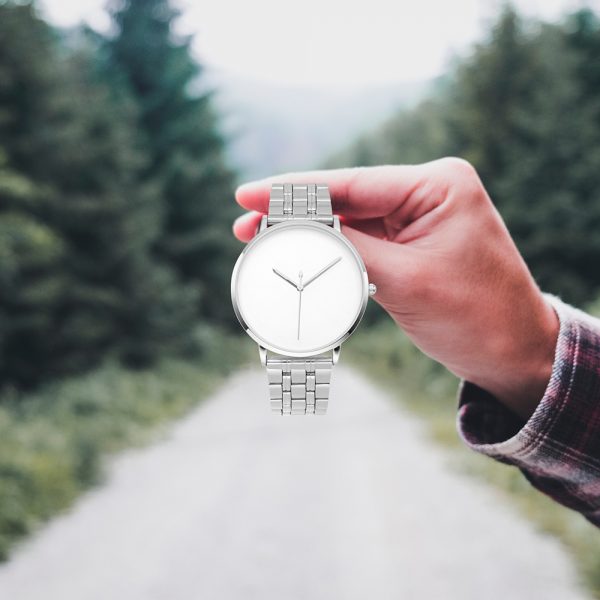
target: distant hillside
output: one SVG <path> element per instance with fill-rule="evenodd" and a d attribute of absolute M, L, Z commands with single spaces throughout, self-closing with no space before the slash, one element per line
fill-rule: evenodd
<path fill-rule="evenodd" d="M 229 76 L 225 73 L 209 72 L 205 80 L 209 86 L 217 90 L 215 98 L 218 107 L 223 116 L 224 129 L 230 140 L 230 159 L 245 178 L 255 178 L 278 172 L 315 167 L 331 154 L 346 146 L 360 134 L 379 125 L 401 107 L 410 107 L 423 97 L 429 85 L 426 81 L 362 87 L 321 87 L 277 85 Z"/>

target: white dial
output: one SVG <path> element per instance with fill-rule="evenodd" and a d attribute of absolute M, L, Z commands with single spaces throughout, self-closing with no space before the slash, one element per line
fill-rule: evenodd
<path fill-rule="evenodd" d="M 260 344 L 274 352 L 294 356 L 306 356 L 327 350 L 337 345 L 351 333 L 363 314 L 368 293 L 366 272 L 360 257 L 348 240 L 331 227 L 310 221 L 298 222 L 289 221 L 268 228 L 251 241 L 237 261 L 232 280 L 232 297 L 237 316 L 250 335 Z"/>

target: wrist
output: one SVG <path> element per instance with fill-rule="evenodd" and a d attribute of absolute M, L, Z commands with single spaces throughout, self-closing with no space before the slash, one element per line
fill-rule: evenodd
<path fill-rule="evenodd" d="M 534 310 L 529 310 L 528 314 L 517 316 L 514 326 L 502 334 L 503 341 L 497 345 L 500 349 L 495 359 L 496 368 L 485 376 L 475 376 L 469 379 L 492 394 L 505 406 L 526 420 L 532 415 L 545 393 L 551 376 L 560 324 L 555 310 L 538 291 Z"/>

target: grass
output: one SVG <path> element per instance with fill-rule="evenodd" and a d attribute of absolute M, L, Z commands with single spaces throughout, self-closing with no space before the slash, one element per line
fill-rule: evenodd
<path fill-rule="evenodd" d="M 578 514 L 557 504 L 533 488 L 524 478 L 518 469 L 502 464 L 471 451 L 462 444 L 456 432 L 456 394 L 458 381 L 442 367 L 425 356 L 389 321 L 362 330 L 360 335 L 350 339 L 344 347 L 344 359 L 352 363 L 379 382 L 383 383 L 400 402 L 425 421 L 430 436 L 452 454 L 452 463 L 461 471 L 483 480 L 496 488 L 542 531 L 557 537 L 571 556 L 583 582 L 594 598 L 600 598 L 600 536 L 598 530 Z"/>
<path fill-rule="evenodd" d="M 206 352 L 197 360 L 166 360 L 150 370 L 131 371 L 110 363 L 94 372 L 46 386 L 33 393 L 5 393 L 0 399 L 0 559 L 6 559 L 15 542 L 29 533 L 52 516 L 68 508 L 81 492 L 101 481 L 105 456 L 126 447 L 145 443 L 155 438 L 160 429 L 160 425 L 182 416 L 215 389 L 225 375 L 248 357 L 249 345 L 238 337 L 227 337 L 212 331 L 203 331 Z"/>

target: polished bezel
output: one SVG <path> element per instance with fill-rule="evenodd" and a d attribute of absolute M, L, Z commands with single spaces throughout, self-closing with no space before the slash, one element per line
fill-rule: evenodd
<path fill-rule="evenodd" d="M 232 273 L 231 288 L 232 305 L 237 318 L 246 333 L 260 345 L 270 351 L 280 355 L 294 357 L 305 357 L 317 355 L 329 351 L 343 343 L 354 331 L 363 317 L 369 297 L 368 286 L 368 275 L 363 260 L 354 246 L 346 237 L 333 227 L 315 221 L 305 220 L 300 221 L 291 219 L 268 227 L 253 238 L 244 249 L 237 260 Z M 337 238 L 349 248 L 356 259 L 362 273 L 362 295 L 361 306 L 351 327 L 341 336 L 322 347 L 305 352 L 294 352 L 271 345 L 268 341 L 263 339 L 251 330 L 243 318 L 238 304 L 237 291 L 237 276 L 240 265 L 248 251 L 265 237 L 284 228 L 317 228 Z"/>

